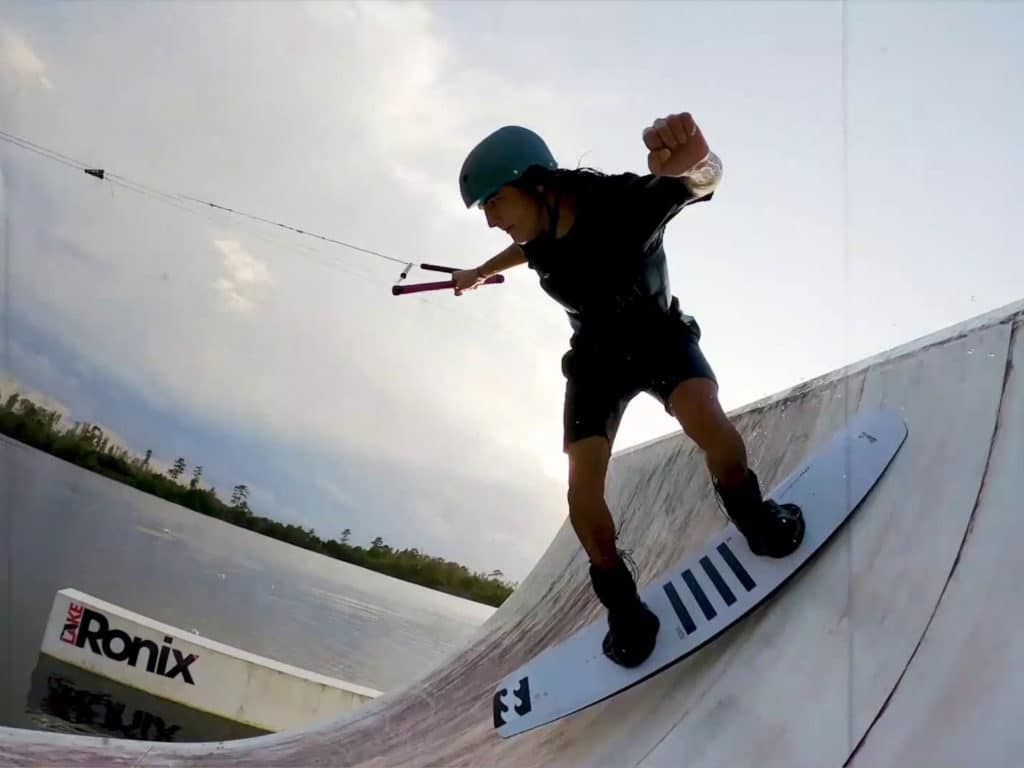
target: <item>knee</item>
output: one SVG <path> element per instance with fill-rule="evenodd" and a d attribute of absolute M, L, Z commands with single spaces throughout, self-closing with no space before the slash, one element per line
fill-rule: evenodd
<path fill-rule="evenodd" d="M 581 478 L 570 483 L 567 494 L 567 500 L 571 514 L 588 510 L 602 503 L 603 499 L 603 483 L 595 479 L 587 478 Z"/>
<path fill-rule="evenodd" d="M 706 448 L 717 440 L 732 433 L 733 427 L 716 399 L 701 399 L 689 404 L 683 413 L 679 415 L 679 420 L 686 435 L 702 448 Z"/>
<path fill-rule="evenodd" d="M 586 512 L 603 503 L 605 480 L 610 452 L 610 446 L 607 440 L 602 438 L 587 438 L 571 445 L 568 450 L 569 458 L 569 477 L 567 497 L 571 513 L 579 511 Z"/>
<path fill-rule="evenodd" d="M 702 438 L 714 431 L 714 424 L 715 420 L 709 412 L 709 409 L 692 407 L 685 414 L 681 414 L 679 420 L 685 434 L 692 439 L 699 443 L 702 442 Z"/>

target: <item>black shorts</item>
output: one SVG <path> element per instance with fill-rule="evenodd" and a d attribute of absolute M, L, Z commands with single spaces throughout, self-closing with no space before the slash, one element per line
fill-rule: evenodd
<path fill-rule="evenodd" d="M 658 399 L 669 414 L 669 397 L 679 383 L 694 378 L 717 380 L 699 345 L 700 330 L 695 320 L 680 313 L 671 313 L 631 330 L 626 339 L 618 343 L 599 346 L 575 345 L 562 357 L 562 371 L 566 378 L 564 413 L 563 452 L 574 442 L 591 436 L 603 436 L 613 443 L 628 403 L 642 391 Z"/>

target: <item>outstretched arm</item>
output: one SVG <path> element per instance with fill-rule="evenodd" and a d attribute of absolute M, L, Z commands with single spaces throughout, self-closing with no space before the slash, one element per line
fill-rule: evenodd
<path fill-rule="evenodd" d="M 478 272 L 481 278 L 486 278 L 515 266 L 525 263 L 526 259 L 525 255 L 521 247 L 518 244 L 514 243 L 495 256 L 485 262 L 478 268 Z"/>
<path fill-rule="evenodd" d="M 456 284 L 455 289 L 455 295 L 461 295 L 463 291 L 476 288 L 491 276 L 526 262 L 526 257 L 521 247 L 514 243 L 475 269 L 457 271 L 453 275 Z"/>

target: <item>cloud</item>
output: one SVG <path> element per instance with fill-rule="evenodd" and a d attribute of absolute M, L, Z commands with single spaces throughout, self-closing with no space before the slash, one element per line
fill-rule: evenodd
<path fill-rule="evenodd" d="M 54 86 L 47 75 L 46 66 L 27 40 L 10 28 L 0 28 L 0 59 L 3 63 L 5 68 L 11 72 L 20 80 L 27 82 L 33 82 L 48 90 L 53 90 Z"/>
<path fill-rule="evenodd" d="M 184 193 L 380 252 L 404 262 L 476 266 L 508 244 L 461 204 L 455 178 L 467 149 L 500 124 L 526 124 L 543 134 L 564 166 L 587 163 L 610 171 L 645 167 L 640 128 L 660 113 L 693 108 L 725 162 L 727 180 L 714 205 L 693 209 L 666 236 L 674 283 L 685 308 L 701 319 L 707 353 L 733 406 L 794 382 L 794 373 L 842 362 L 855 350 L 953 314 L 990 279 L 989 298 L 1013 290 L 1018 248 L 993 221 L 1008 220 L 1020 151 L 1012 141 L 965 141 L 993 156 L 991 179 L 941 228 L 930 227 L 937 188 L 927 173 L 907 173 L 941 148 L 942 132 L 905 105 L 905 83 L 932 80 L 926 95 L 956 92 L 974 106 L 987 137 L 1019 136 L 1019 112 L 1005 112 L 1014 80 L 995 73 L 1017 53 L 1008 25 L 991 16 L 993 56 L 968 58 L 925 46 L 929 57 L 870 54 L 872 36 L 892 34 L 892 21 L 866 9 L 851 66 L 850 116 L 886 97 L 885 120 L 851 122 L 851 180 L 841 176 L 838 29 L 835 14 L 802 5 L 788 13 L 738 11 L 730 5 L 655 4 L 656 15 L 625 4 L 572 5 L 348 2 L 268 4 L 210 3 L 17 5 L 3 14 L 22 34 L 0 26 L 0 105 L 6 130 L 148 186 L 134 191 L 8 146 L 0 146 L 10 233 L 10 310 L 89 358 L 87 365 L 175 422 L 152 443 L 199 441 L 188 425 L 250 444 L 230 459 L 247 467 L 255 454 L 296 483 L 265 481 L 260 512 L 333 523 L 487 568 L 525 569 L 565 516 L 559 359 L 569 334 L 565 318 L 524 266 L 507 274 L 507 283 L 458 298 L 446 293 L 390 296 L 400 265 L 329 243 L 152 192 Z M 644 397 L 628 411 L 618 446 L 678 428 L 657 404 Z M 856 158 L 889 157 L 901 200 L 930 202 L 897 210 L 871 191 L 878 165 Z M 680 76 L 678 29 L 701 29 L 687 44 L 688 61 L 721 61 L 713 78 Z M 850 188 L 852 205 L 850 260 L 841 245 L 842 189 Z M 915 6 L 898 22 L 910 37 L 933 12 Z M 944 251 L 961 267 L 955 278 L 935 277 L 934 257 Z M 70 377 L 54 376 L 54 395 L 79 407 Z M 964 51 L 972 32 L 949 16 L 946 22 Z M 924 279 L 929 302 L 906 299 Z M 868 81 L 864 65 L 883 67 L 888 76 Z M 228 459 L 205 447 L 204 467 Z M 643 60 L 636 58 L 634 40 L 647 40 Z M 871 300 L 870 317 L 851 313 Z"/>
<path fill-rule="evenodd" d="M 214 286 L 220 293 L 229 309 L 244 312 L 251 310 L 262 296 L 266 286 L 271 282 L 267 265 L 250 255 L 238 241 L 216 240 L 213 245 L 223 254 L 225 274 L 214 282 Z"/>
<path fill-rule="evenodd" d="M 560 463 L 560 380 L 557 361 L 567 333 L 561 315 L 536 294 L 524 269 L 500 288 L 457 299 L 449 294 L 395 298 L 389 292 L 400 265 L 177 199 L 172 206 L 151 190 L 185 193 L 417 262 L 478 264 L 506 244 L 460 207 L 455 177 L 462 153 L 507 114 L 493 93 L 504 92 L 524 110 L 571 126 L 571 104 L 558 105 L 543 82 L 511 81 L 465 63 L 443 38 L 429 6 L 371 3 L 294 6 L 139 6 L 114 14 L 99 6 L 67 24 L 80 32 L 60 40 L 63 100 L 57 122 L 29 108 L 19 114 L 23 136 L 47 135 L 46 145 L 147 185 L 144 195 L 12 152 L 12 269 L 18 291 L 17 308 L 66 343 L 88 351 L 89 362 L 158 408 L 194 417 L 226 433 L 250 435 L 265 448 L 312 451 L 328 465 L 374 466 L 372 487 L 356 479 L 318 492 L 325 506 L 351 508 L 365 520 L 386 522 L 390 541 L 511 573 L 507 558 L 483 553 L 462 535 L 489 489 L 505 489 L 489 506 L 490 535 L 501 541 L 532 541 L 531 530 L 549 531 L 564 513 L 564 495 L 544 469 Z M 210 45 L 193 45 L 173 65 L 148 49 L 153 40 L 190 40 L 198 24 Z M 261 500 L 283 511 L 300 506 L 286 488 L 267 487 Z M 114 80 L 120 94 L 99 114 L 89 93 Z M 318 502 L 306 498 L 301 514 L 313 516 Z M 217 458 L 196 456 L 212 473 Z"/>

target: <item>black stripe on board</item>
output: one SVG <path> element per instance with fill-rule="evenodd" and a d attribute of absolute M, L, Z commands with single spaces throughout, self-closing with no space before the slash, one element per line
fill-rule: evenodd
<path fill-rule="evenodd" d="M 683 571 L 682 576 L 702 611 L 705 617 L 709 620 L 713 619 L 717 614 L 713 606 L 707 598 L 700 585 L 691 571 L 687 569 Z"/>
<path fill-rule="evenodd" d="M 724 600 L 726 604 L 730 606 L 736 602 L 736 597 L 713 564 L 707 556 L 703 556 L 700 560 L 701 565 L 717 590 Z"/>
<path fill-rule="evenodd" d="M 696 631 L 696 626 L 689 613 L 683 603 L 674 585 L 670 581 L 664 585 L 664 590 L 667 596 L 682 624 L 684 631 L 688 634 Z"/>
<path fill-rule="evenodd" d="M 717 546 L 717 550 L 741 584 L 748 592 L 753 590 L 756 586 L 756 583 L 733 553 L 724 542 Z"/>

